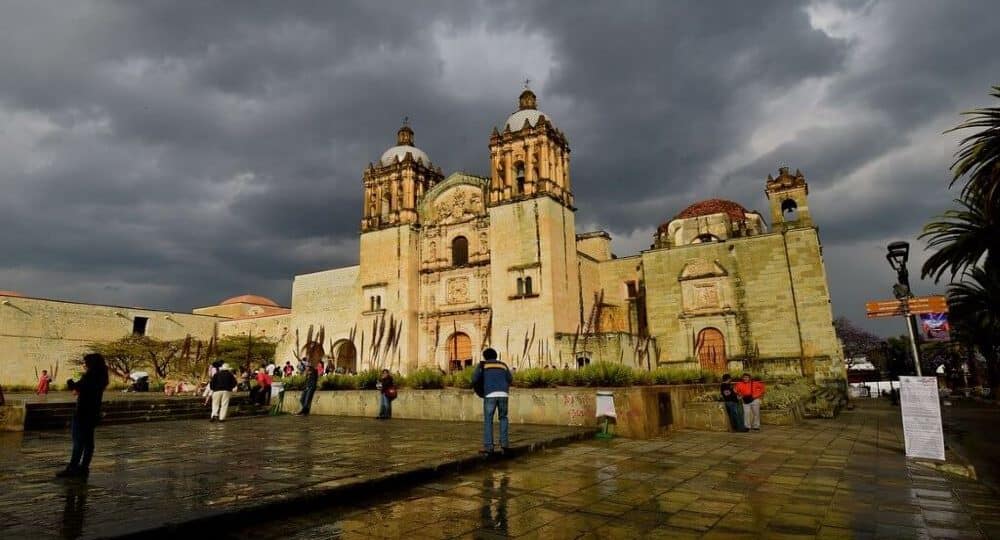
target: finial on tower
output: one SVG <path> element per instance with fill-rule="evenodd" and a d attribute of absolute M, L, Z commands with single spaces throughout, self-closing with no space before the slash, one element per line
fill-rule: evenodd
<path fill-rule="evenodd" d="M 414 133 L 409 124 L 409 117 L 404 115 L 402 127 L 397 131 L 397 145 L 406 145 L 413 146 Z"/>
<path fill-rule="evenodd" d="M 533 109 L 537 109 L 536 95 L 529 89 L 530 79 L 525 78 L 524 87 L 525 88 L 519 97 L 519 110 Z"/>

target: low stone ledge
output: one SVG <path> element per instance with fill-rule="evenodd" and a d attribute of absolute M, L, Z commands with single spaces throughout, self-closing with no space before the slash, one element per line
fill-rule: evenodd
<path fill-rule="evenodd" d="M 511 423 L 590 427 L 597 428 L 599 424 L 596 415 L 596 392 L 605 390 L 613 393 L 617 416 L 613 429 L 618 436 L 643 439 L 657 436 L 666 430 L 687 427 L 684 405 L 696 396 L 717 386 L 700 385 L 670 385 L 636 386 L 604 389 L 595 387 L 519 388 L 512 389 L 509 404 L 509 419 Z M 450 388 L 430 390 L 402 389 L 393 403 L 393 416 L 399 418 L 444 421 L 480 421 L 483 415 L 482 400 L 471 390 Z M 315 392 L 310 414 L 323 415 L 376 417 L 379 409 L 379 392 L 374 390 L 333 390 Z M 285 391 L 283 406 L 284 412 L 299 413 L 301 391 Z"/>
<path fill-rule="evenodd" d="M 20 432 L 24 430 L 26 411 L 24 404 L 5 404 L 0 407 L 0 432 Z"/>

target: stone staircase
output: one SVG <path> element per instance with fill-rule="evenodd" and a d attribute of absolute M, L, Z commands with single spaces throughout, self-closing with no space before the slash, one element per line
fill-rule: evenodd
<path fill-rule="evenodd" d="M 211 410 L 204 403 L 204 399 L 199 397 L 165 397 L 161 399 L 132 399 L 105 401 L 102 405 L 102 425 L 192 419 L 208 419 Z M 26 405 L 24 430 L 64 429 L 69 428 L 75 407 L 75 403 L 65 402 L 63 403 L 30 403 Z M 250 403 L 247 395 L 235 395 L 231 398 L 227 417 L 266 415 L 269 411 L 269 407 L 256 407 Z"/>
<path fill-rule="evenodd" d="M 835 388 L 819 388 L 806 402 L 804 408 L 804 418 L 835 418 L 839 413 L 847 404 L 847 397 L 843 392 Z"/>

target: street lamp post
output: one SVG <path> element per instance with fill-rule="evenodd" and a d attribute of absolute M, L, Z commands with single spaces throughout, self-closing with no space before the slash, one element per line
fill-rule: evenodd
<path fill-rule="evenodd" d="M 909 246 L 908 242 L 903 241 L 891 242 L 887 247 L 888 251 L 886 257 L 890 265 L 897 273 L 897 282 L 893 287 L 894 296 L 901 301 L 904 318 L 906 322 L 916 369 L 917 376 L 922 376 L 920 358 L 914 329 L 915 325 L 914 318 L 909 309 L 909 300 L 913 295 L 909 285 L 908 272 L 906 265 L 908 260 Z"/>

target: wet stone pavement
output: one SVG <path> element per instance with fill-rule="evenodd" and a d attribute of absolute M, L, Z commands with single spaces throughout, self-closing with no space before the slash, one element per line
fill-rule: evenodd
<path fill-rule="evenodd" d="M 285 515 L 220 536 L 228 539 L 398 538 L 719 538 L 728 540 L 742 538 L 1000 538 L 1000 497 L 979 482 L 944 474 L 904 458 L 897 409 L 867 408 L 846 412 L 835 420 L 814 420 L 795 427 L 766 427 L 762 433 L 742 434 L 680 432 L 654 440 L 585 441 L 540 452 L 418 486 L 402 487 L 374 498 L 336 504 L 301 515 Z"/>
<path fill-rule="evenodd" d="M 71 446 L 69 432 L 0 433 L 0 538 L 41 540 L 51 538 L 88 538 L 113 536 L 292 500 L 381 479 L 402 471 L 425 471 L 478 459 L 482 424 L 332 417 L 283 417 L 235 418 L 219 424 L 193 420 L 102 426 L 97 429 L 95 456 L 88 481 L 55 479 L 54 474 L 65 465 Z M 519 426 L 510 439 L 514 447 L 582 436 L 582 429 L 551 426 Z"/>

